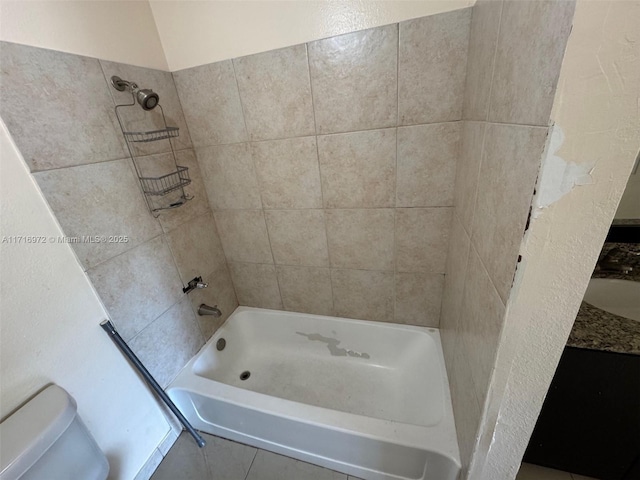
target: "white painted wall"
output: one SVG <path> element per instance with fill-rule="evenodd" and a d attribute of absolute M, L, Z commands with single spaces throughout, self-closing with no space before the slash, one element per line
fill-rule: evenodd
<path fill-rule="evenodd" d="M 18 235 L 41 236 L 47 239 L 47 244 L 20 244 L 0 243 L 0 321 L 0 417 L 4 417 L 47 384 L 56 383 L 71 393 L 78 403 L 79 413 L 109 459 L 112 479 L 132 480 L 171 428 L 153 397 L 98 324 L 108 316 L 69 245 L 51 243 L 48 238 L 62 236 L 61 230 L 4 125 L 0 120 L 0 238 Z"/>
<path fill-rule="evenodd" d="M 150 0 L 151 5 L 170 71 L 174 71 L 218 61 L 298 44 L 331 36 L 471 6 L 476 0 L 339 0 L 318 0 L 276 1 L 272 0 L 244 1 L 204 1 Z"/>
<path fill-rule="evenodd" d="M 0 0 L 0 40 L 55 50 L 156 69 L 167 70 L 167 64 L 151 10 L 148 1 L 93 1 L 80 0 L 52 1 Z"/>
<path fill-rule="evenodd" d="M 565 135 L 564 142 L 554 154 L 566 161 L 591 168 L 592 184 L 575 187 L 546 209 L 536 211 L 521 247 L 522 261 L 518 268 L 514 287 L 508 302 L 506 318 L 480 432 L 480 438 L 472 460 L 470 480 L 514 479 L 516 473 L 573 323 L 588 282 L 640 146 L 640 47 L 640 1 L 595 2 L 579 0 L 554 102 L 552 118 Z M 548 164 L 549 155 L 543 159 L 542 169 Z M 537 192 L 544 190 L 540 184 Z"/>

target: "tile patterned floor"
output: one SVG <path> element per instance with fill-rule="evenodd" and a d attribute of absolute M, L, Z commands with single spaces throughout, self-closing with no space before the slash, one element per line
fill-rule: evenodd
<path fill-rule="evenodd" d="M 283 456 L 202 433 L 207 443 L 204 448 L 199 449 L 187 433 L 183 432 L 163 460 L 150 480 L 317 480 L 360 480 L 355 477 L 350 476 Z"/>
<path fill-rule="evenodd" d="M 531 464 L 523 463 L 515 480 L 597 480 L 592 478 L 566 472 L 547 468 Z"/>
<path fill-rule="evenodd" d="M 202 433 L 207 443 L 203 449 L 197 448 L 191 437 L 184 431 L 163 460 L 150 480 L 328 480 L 360 480 L 355 477 L 313 465 L 263 450 Z M 542 467 L 535 465 L 523 463 L 515 480 L 596 480 L 587 477 Z"/>

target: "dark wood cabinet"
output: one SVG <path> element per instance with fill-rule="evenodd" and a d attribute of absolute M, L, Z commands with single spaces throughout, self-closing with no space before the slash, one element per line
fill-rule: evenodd
<path fill-rule="evenodd" d="M 524 457 L 525 462 L 605 480 L 640 480 L 640 356 L 570 347 L 566 347 L 561 359 Z"/>

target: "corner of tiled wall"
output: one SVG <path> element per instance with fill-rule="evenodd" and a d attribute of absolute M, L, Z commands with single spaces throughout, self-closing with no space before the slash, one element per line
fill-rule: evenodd
<path fill-rule="evenodd" d="M 453 209 L 456 166 L 460 146 L 464 83 L 471 9 L 464 9 L 179 71 L 173 74 L 240 305 L 433 326 L 439 323 L 450 222 Z"/>
<path fill-rule="evenodd" d="M 463 109 L 462 145 L 455 187 L 455 204 L 452 227 L 452 240 L 449 244 L 441 321 L 440 325 L 463 467 L 463 478 L 467 478 L 469 466 L 476 445 L 509 296 L 545 141 L 552 102 L 573 15 L 574 2 L 521 2 L 505 0 L 478 0 L 473 8 Z"/>
<path fill-rule="evenodd" d="M 162 386 L 166 386 L 238 304 L 190 137 L 171 73 L 121 64 L 54 51 L 3 42 L 0 49 L 0 73 L 2 80 L 0 112 L 67 237 L 90 236 L 126 236 L 127 241 L 110 243 L 70 243 L 120 333 Z M 195 198 L 180 208 L 162 213 L 157 219 L 151 215 L 143 198 L 114 110 L 116 104 L 130 102 L 129 94 L 117 92 L 107 81 L 114 74 L 157 91 L 169 125 L 180 127 L 180 136 L 173 141 L 178 163 L 189 168 L 192 183 L 185 190 Z M 167 140 L 146 144 L 136 152 L 141 170 L 151 171 L 172 161 Z M 131 109 L 123 120 L 139 127 L 149 120 L 157 122 L 157 110 L 146 115 L 141 109 Z M 225 316 L 221 319 L 196 316 L 199 303 L 218 304 Z M 202 275 L 210 288 L 184 295 L 181 288 L 195 275 Z"/>

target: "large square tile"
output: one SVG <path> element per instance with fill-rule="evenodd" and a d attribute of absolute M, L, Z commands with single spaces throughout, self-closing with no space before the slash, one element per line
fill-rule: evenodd
<path fill-rule="evenodd" d="M 572 475 L 571 473 L 548 468 L 537 465 L 525 463 L 522 463 L 515 480 L 578 480 L 575 475 Z"/>
<path fill-rule="evenodd" d="M 395 24 L 329 38 L 309 43 L 309 57 L 317 131 L 321 134 L 388 127 L 396 125 L 397 107 L 397 62 L 398 28 Z"/>
<path fill-rule="evenodd" d="M 397 273 L 395 279 L 395 321 L 401 323 L 431 327 L 439 327 L 439 322 L 444 280 L 444 275 L 440 274 L 412 273 Z"/>
<path fill-rule="evenodd" d="M 200 329 L 206 342 L 238 306 L 238 302 L 232 280 L 226 262 L 212 272 L 203 274 L 202 277 L 204 282 L 208 284 L 207 288 L 193 290 L 188 295 L 197 318 Z M 212 306 L 217 306 L 222 313 L 221 317 L 217 318 L 210 316 L 201 316 L 197 314 L 198 307 L 203 303 Z"/>
<path fill-rule="evenodd" d="M 279 266 L 277 268 L 278 281 L 285 310 L 299 312 L 324 315 L 333 315 L 333 299 L 330 274 L 329 268 L 286 266 Z"/>
<path fill-rule="evenodd" d="M 475 249 L 471 247 L 469 256 L 463 296 L 458 328 L 458 335 L 468 359 L 479 405 L 483 405 L 488 390 L 497 347 L 504 320 L 505 307 Z"/>
<path fill-rule="evenodd" d="M 244 480 L 246 477 L 257 453 L 257 449 L 249 446 L 234 442 L 210 435 L 204 434 L 204 438 L 207 443 L 203 450 L 204 455 L 211 474 L 211 480 Z"/>
<path fill-rule="evenodd" d="M 261 192 L 264 208 L 272 209 L 279 208 L 322 208 L 322 195 L 316 141 L 315 136 L 289 139 L 258 142 L 252 143 L 252 150 Z"/>
<path fill-rule="evenodd" d="M 225 255 L 228 261 L 233 261 L 272 264 L 273 260 L 263 210 L 227 210 L 225 211 L 217 211 L 214 215 L 218 231 L 223 247 Z"/>
<path fill-rule="evenodd" d="M 259 450 L 256 456 L 248 476 L 246 480 L 346 480 L 348 476 L 340 473 L 283 456 L 262 450 Z"/>
<path fill-rule="evenodd" d="M 0 42 L 0 113 L 11 135 L 32 172 L 117 159 L 127 157 L 124 140 L 115 115 L 114 104 L 109 92 L 98 59 L 5 42 Z"/>
<path fill-rule="evenodd" d="M 464 93 L 463 118 L 471 120 L 486 120 L 488 115 L 491 86 L 497 41 L 503 4 L 503 0 L 478 0 L 472 8 L 472 14 L 465 87 Z"/>
<path fill-rule="evenodd" d="M 445 351 L 445 355 L 450 355 L 447 359 L 447 366 L 451 397 L 454 413 L 456 430 L 463 470 L 468 470 L 470 461 L 479 433 L 480 422 L 482 418 L 482 409 L 477 397 L 473 379 L 473 373 L 469 359 L 466 354 L 466 350 L 460 339 L 456 340 L 450 351 Z"/>
<path fill-rule="evenodd" d="M 192 147 L 190 136 L 172 75 L 170 72 L 100 60 L 101 65 L 109 92 L 117 105 L 132 103 L 132 94 L 127 91 L 121 92 L 112 87 L 110 79 L 114 75 L 135 83 L 142 89 L 151 89 L 159 95 L 159 103 L 160 107 L 150 111 L 145 111 L 137 104 L 133 107 L 119 108 L 118 111 L 127 131 L 147 131 L 163 129 L 165 125 L 179 127 L 179 136 L 169 140 L 150 142 L 131 143 L 136 155 L 143 155 L 171 151 L 171 144 L 176 151 Z"/>
<path fill-rule="evenodd" d="M 412 272 L 445 273 L 445 266 L 452 212 L 453 208 L 447 207 L 439 208 L 396 208 L 396 222 L 395 226 L 396 246 L 396 269 L 401 272 Z"/>
<path fill-rule="evenodd" d="M 211 478 L 209 469 L 207 465 L 203 451 L 195 446 L 192 437 L 185 432 L 183 432 L 162 461 L 152 476 L 150 480 L 208 480 Z"/>
<path fill-rule="evenodd" d="M 162 233 L 160 225 L 149 211 L 142 194 L 137 180 L 130 165 L 131 160 L 119 160 L 40 172 L 34 175 L 44 195 L 61 225 L 65 235 L 72 237 L 93 236 L 118 236 L 126 236 L 129 241 L 120 243 L 101 242 L 97 243 L 83 242 L 70 244 L 85 269 L 92 267 Z"/>
<path fill-rule="evenodd" d="M 546 126 L 548 124 L 566 45 L 572 26 L 572 22 L 576 1 L 545 1 L 530 1 L 504 2 L 500 24 L 500 30 L 493 77 L 489 120 L 495 122 Z"/>
<path fill-rule="evenodd" d="M 86 271 L 89 277 L 123 338 L 128 341 L 182 297 L 182 285 L 169 248 L 163 238 L 160 236 Z"/>
<path fill-rule="evenodd" d="M 283 307 L 276 273 L 275 266 L 271 265 L 231 262 L 229 266 L 239 304 L 245 306 L 274 309 L 282 309 Z"/>
<path fill-rule="evenodd" d="M 225 264 L 225 257 L 213 217 L 209 212 L 186 223 L 167 234 L 167 239 L 178 268 L 182 280 L 185 285 L 193 278 L 218 269 Z"/>
<path fill-rule="evenodd" d="M 400 23 L 399 40 L 398 90 L 399 104 L 399 124 L 404 125 L 461 120 L 470 23 L 471 9 L 468 8 L 406 21 Z"/>
<path fill-rule="evenodd" d="M 173 76 L 187 123 L 193 144 L 197 147 L 242 142 L 248 140 L 241 103 L 234 71 L 231 60 L 227 60 L 173 72 Z"/>
<path fill-rule="evenodd" d="M 319 157 L 324 199 L 325 208 L 391 207 L 395 206 L 396 158 L 396 129 L 379 130 L 323 136 L 318 137 Z"/>
<path fill-rule="evenodd" d="M 204 345 L 204 339 L 200 331 L 188 298 L 184 296 L 182 300 L 173 306 L 129 342 L 130 347 L 143 363 L 161 386 L 166 387 L 182 368 L 198 351 Z"/>
<path fill-rule="evenodd" d="M 238 58 L 233 60 L 235 68 L 247 126 L 252 141 L 310 135 L 315 134 L 315 128 L 306 45 L 297 45 L 290 47 Z"/>
<path fill-rule="evenodd" d="M 457 336 L 458 324 L 466 274 L 470 243 L 470 239 L 457 216 L 454 212 L 452 219 L 450 239 L 446 259 L 446 269 L 442 302 L 442 308 L 440 320 L 440 330 L 443 349 L 446 355 L 453 350 L 454 341 Z"/>
<path fill-rule="evenodd" d="M 332 288 L 334 293 L 334 310 L 336 316 L 378 321 L 392 322 L 394 317 L 394 273 L 358 270 L 331 269 Z"/>
<path fill-rule="evenodd" d="M 454 203 L 456 211 L 466 231 L 471 235 L 472 227 L 472 223 L 475 210 L 479 175 L 486 128 L 487 123 L 481 122 L 464 121 L 463 124 L 461 149 L 456 172 Z"/>
<path fill-rule="evenodd" d="M 353 210 L 327 210 L 325 214 L 326 218 L 327 232 L 330 259 L 332 267 L 390 271 L 394 270 L 394 209 L 355 209 Z"/>
<path fill-rule="evenodd" d="M 213 209 L 243 209 L 262 208 L 259 189 L 249 143 L 241 143 L 241 144 L 225 145 L 197 148 L 196 152 L 209 200 Z"/>
<path fill-rule="evenodd" d="M 276 264 L 291 265 L 322 266 L 328 266 L 329 264 L 324 214 L 323 210 L 312 210 L 273 210 L 265 211 L 265 216 L 274 259 Z"/>
<path fill-rule="evenodd" d="M 461 122 L 450 122 L 437 124 L 412 126 L 398 128 L 397 179 L 397 206 L 402 207 L 453 206 L 456 166 L 458 161 L 460 142 Z"/>
<path fill-rule="evenodd" d="M 475 212 L 473 222 L 473 242 L 503 300 L 506 301 L 513 279 L 519 250 L 527 220 L 548 128 L 492 124 L 487 127 L 482 163 L 480 171 Z"/>

